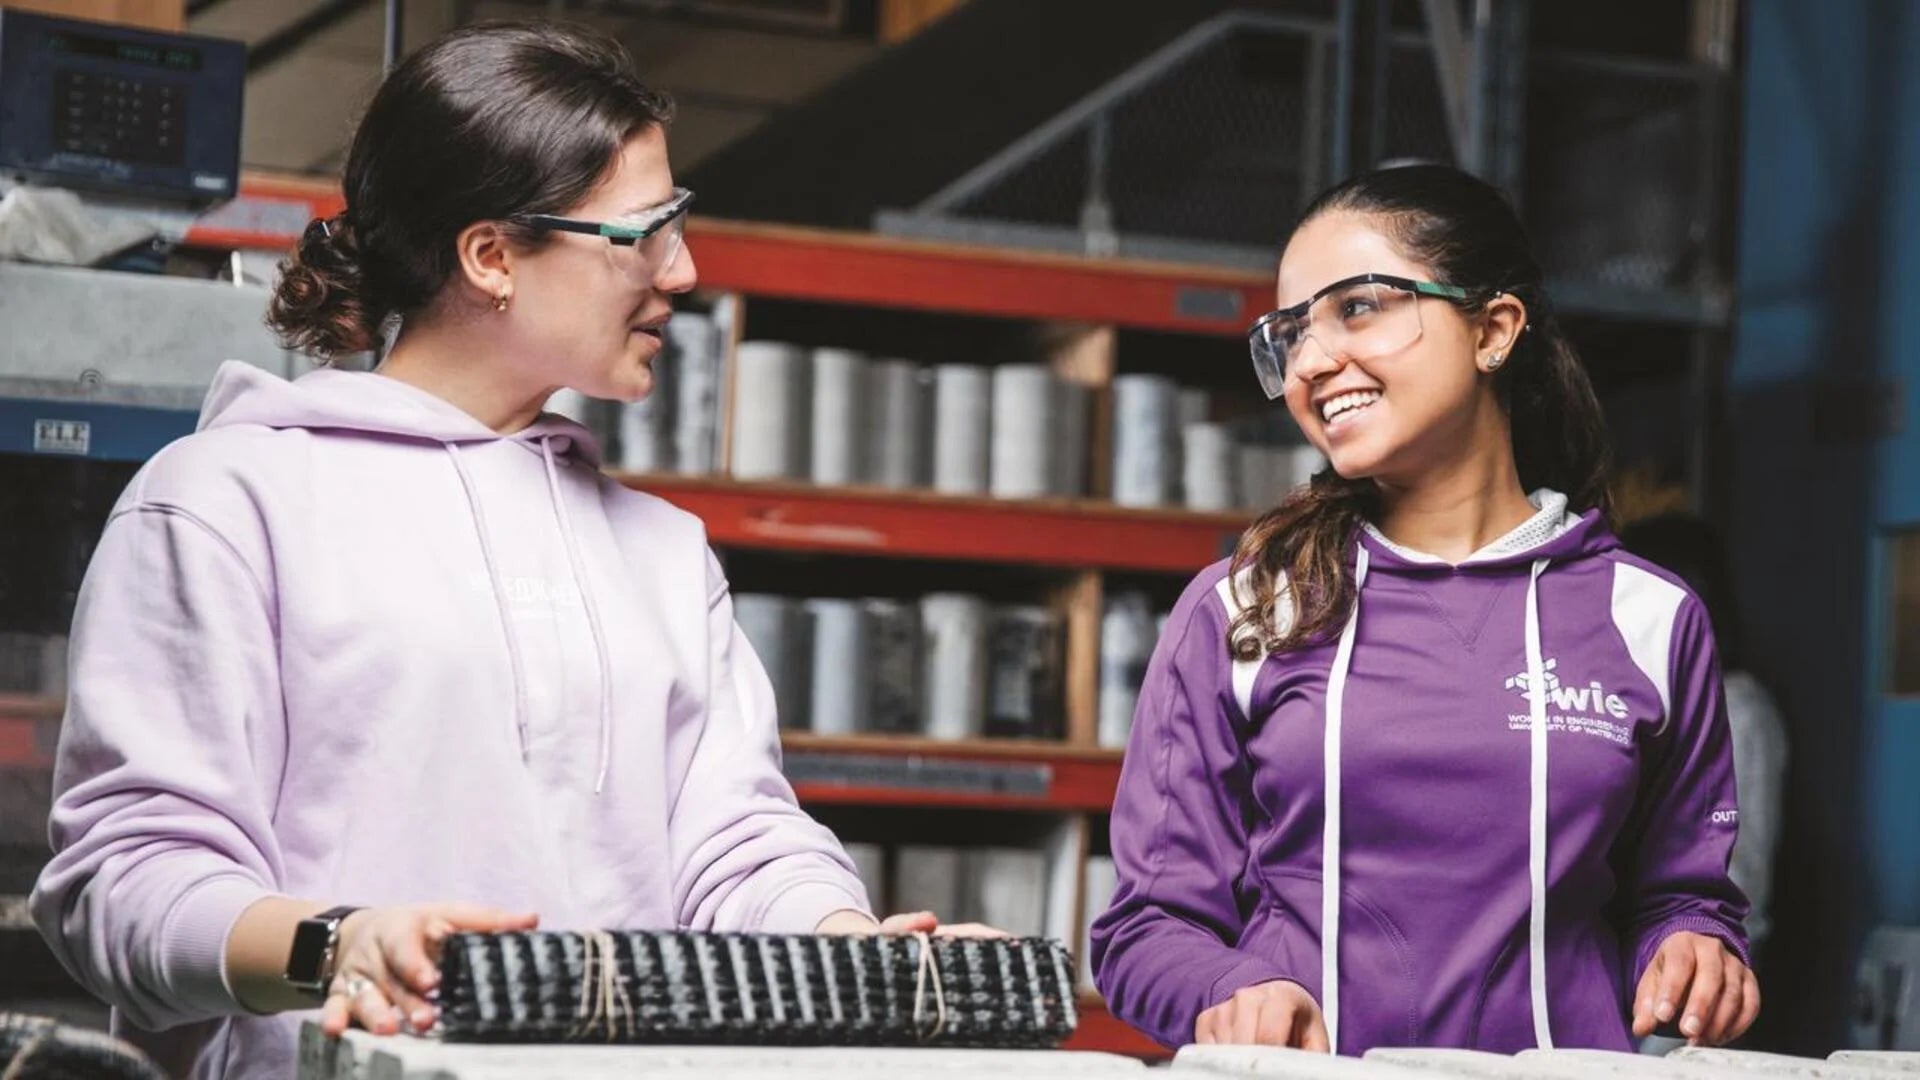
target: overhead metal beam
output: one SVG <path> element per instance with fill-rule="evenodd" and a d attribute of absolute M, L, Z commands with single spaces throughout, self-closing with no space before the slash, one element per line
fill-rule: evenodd
<path fill-rule="evenodd" d="M 1461 21 L 1456 0 L 1422 0 L 1448 130 L 1456 161 L 1464 168 L 1477 172 L 1477 135 L 1472 103 L 1474 97 L 1473 50 Z"/>
<path fill-rule="evenodd" d="M 1330 158 L 1330 178 L 1336 182 L 1342 181 L 1352 174 L 1353 148 L 1352 134 L 1357 62 L 1359 22 L 1359 0 L 1339 0 L 1335 46 L 1335 85 L 1332 122 L 1333 136 Z"/>
<path fill-rule="evenodd" d="M 1371 169 L 1387 157 L 1389 136 L 1388 113 L 1392 42 L 1392 0 L 1374 0 L 1371 24 L 1367 37 L 1370 42 L 1367 103 L 1368 119 L 1367 164 Z"/>
<path fill-rule="evenodd" d="M 1529 60 L 1527 37 L 1527 6 L 1524 0 L 1476 0 L 1473 36 L 1473 96 L 1469 99 L 1473 137 L 1472 170 L 1503 189 L 1517 205 L 1522 192 L 1523 147 Z"/>
<path fill-rule="evenodd" d="M 779 34 L 792 38 L 871 38 L 871 28 L 865 30 L 846 0 L 830 0 L 819 15 L 807 15 L 803 10 L 783 11 L 774 6 L 738 5 L 700 0 L 521 0 L 526 6 L 544 8 L 550 16 L 560 17 L 574 9 L 591 9 L 595 14 L 670 22 L 681 25 Z"/>
<path fill-rule="evenodd" d="M 369 4 L 373 0 L 326 0 L 299 18 L 248 48 L 247 67 L 249 75 L 256 74 L 270 67 L 319 34 L 343 22 Z"/>
<path fill-rule="evenodd" d="M 1307 37 L 1307 60 L 1302 73 L 1302 95 L 1303 113 L 1301 121 L 1302 140 L 1300 209 L 1304 210 L 1308 202 L 1327 185 L 1327 57 L 1331 40 L 1328 36 L 1316 34 Z"/>
<path fill-rule="evenodd" d="M 391 73 L 401 58 L 403 47 L 405 0 L 385 0 L 383 50 L 383 74 Z"/>
<path fill-rule="evenodd" d="M 1335 36 L 1334 141 L 1331 154 L 1331 180 L 1336 182 L 1377 165 L 1387 154 L 1388 130 L 1388 80 L 1392 41 L 1391 0 L 1340 0 Z"/>

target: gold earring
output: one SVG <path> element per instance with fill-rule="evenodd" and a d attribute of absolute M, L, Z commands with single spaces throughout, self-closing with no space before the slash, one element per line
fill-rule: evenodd
<path fill-rule="evenodd" d="M 504 313 L 508 308 L 509 304 L 510 294 L 504 291 L 497 295 L 494 301 L 493 307 L 495 311 Z"/>

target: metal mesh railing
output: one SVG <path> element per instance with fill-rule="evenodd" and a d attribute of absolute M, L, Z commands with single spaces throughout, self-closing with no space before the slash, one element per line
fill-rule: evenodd
<path fill-rule="evenodd" d="M 1655 289 L 1686 284 L 1700 252 L 1711 213 L 1703 181 L 1712 165 L 1705 110 L 1707 86 L 1697 71 L 1560 56 L 1539 59 L 1530 76 L 1523 207 L 1535 244 L 1550 275 L 1617 287 Z"/>
<path fill-rule="evenodd" d="M 1209 37 L 1202 29 L 928 201 L 919 212 L 983 239 L 1003 225 L 1016 243 L 1037 235 L 1092 251 L 1191 251 L 1195 257 L 1257 265 L 1269 261 L 1307 200 L 1332 180 L 1329 147 L 1335 116 L 1335 27 L 1310 21 L 1245 19 Z M 1518 201 L 1550 279 L 1578 282 L 1580 295 L 1680 293 L 1693 286 L 1713 218 L 1711 80 L 1703 67 L 1542 53 L 1529 62 Z M 1390 44 L 1376 161 L 1455 160 L 1432 50 L 1419 36 L 1400 34 Z"/>
<path fill-rule="evenodd" d="M 1267 248 L 1282 237 L 1317 178 L 1311 175 L 1318 157 L 1306 144 L 1317 137 L 1312 107 L 1323 64 L 1314 58 L 1317 36 L 1297 31 L 1243 31 L 1222 36 L 1202 46 L 1004 175 L 957 200 L 945 211 L 962 217 L 1069 228 L 1098 227 L 1101 202 L 1114 231 Z"/>

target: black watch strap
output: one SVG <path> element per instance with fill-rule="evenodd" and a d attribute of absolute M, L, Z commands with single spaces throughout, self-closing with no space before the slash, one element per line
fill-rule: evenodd
<path fill-rule="evenodd" d="M 360 909 L 354 906 L 337 906 L 300 921 L 297 925 L 285 973 L 288 983 L 295 989 L 314 997 L 324 996 L 333 975 L 338 947 L 340 925 L 347 916 Z"/>

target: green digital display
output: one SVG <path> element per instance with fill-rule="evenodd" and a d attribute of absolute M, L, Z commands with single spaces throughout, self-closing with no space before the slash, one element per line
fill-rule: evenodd
<path fill-rule="evenodd" d="M 159 46 L 101 36 L 69 32 L 59 32 L 48 35 L 49 47 L 56 52 L 90 57 L 164 70 L 182 72 L 198 72 L 202 65 L 202 56 L 199 50 L 175 45 Z"/>

